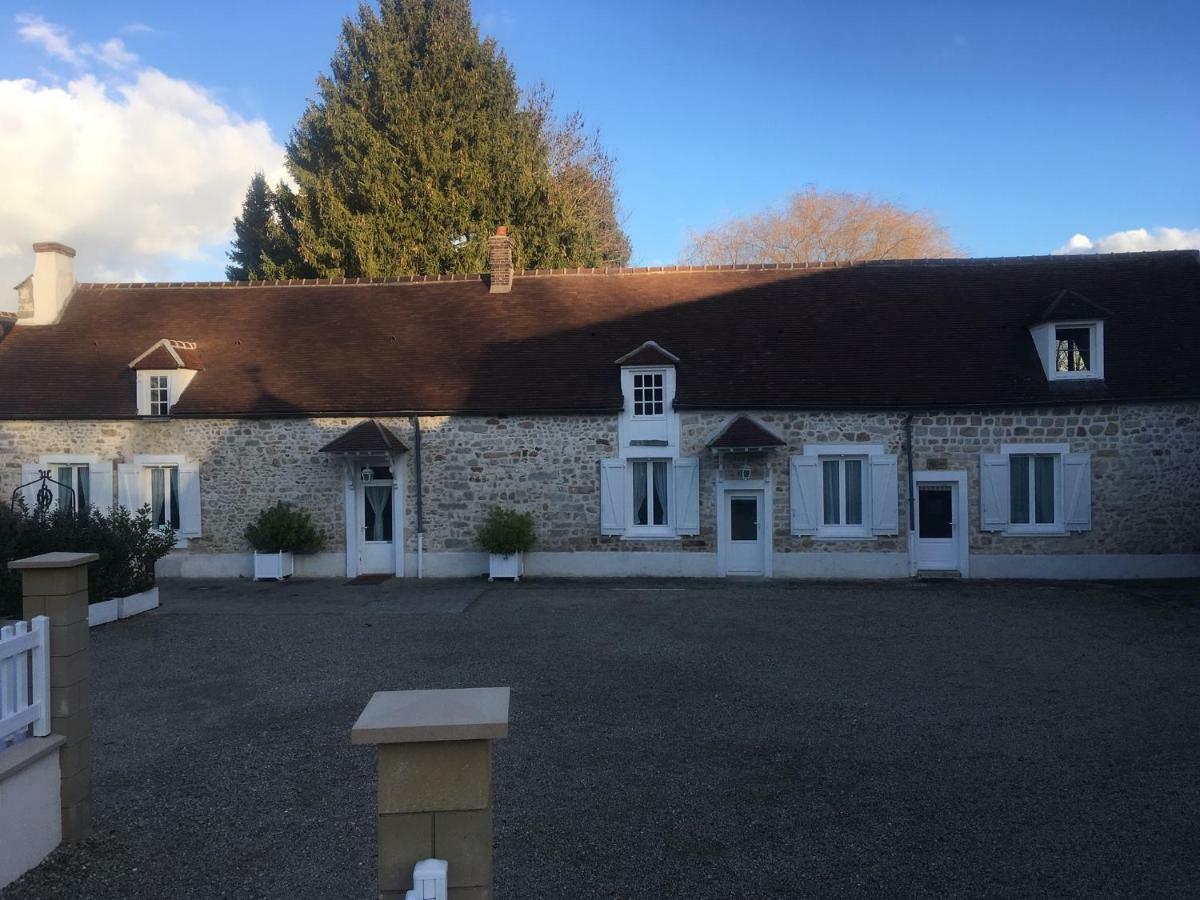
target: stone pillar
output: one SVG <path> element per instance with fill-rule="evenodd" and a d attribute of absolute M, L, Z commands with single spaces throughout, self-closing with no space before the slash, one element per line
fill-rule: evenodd
<path fill-rule="evenodd" d="M 492 900 L 492 828 L 491 741 L 508 735 L 509 687 L 494 688 L 376 692 L 352 729 L 352 743 L 378 745 L 378 872 L 380 896 L 403 898 L 410 885 L 415 863 L 426 858 L 440 858 L 448 862 L 449 900 Z"/>
<path fill-rule="evenodd" d="M 56 552 L 9 562 L 9 569 L 21 571 L 23 582 L 23 616 L 27 619 L 44 614 L 50 621 L 51 732 L 66 739 L 60 751 L 62 834 L 64 842 L 82 841 L 90 833 L 92 813 L 91 786 L 91 725 L 89 691 L 90 675 L 88 613 L 88 565 L 99 558 L 96 553 Z"/>

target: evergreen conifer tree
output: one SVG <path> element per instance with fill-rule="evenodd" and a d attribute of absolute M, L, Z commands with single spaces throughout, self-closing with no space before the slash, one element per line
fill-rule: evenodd
<path fill-rule="evenodd" d="M 263 277 L 263 254 L 269 242 L 273 216 L 273 198 L 264 174 L 260 171 L 254 174 L 243 203 L 242 215 L 234 220 L 235 237 L 231 248 L 227 255 L 231 262 L 226 268 L 226 277 L 232 281 L 255 279 Z"/>
<path fill-rule="evenodd" d="M 481 40 L 467 0 L 382 0 L 379 12 L 360 4 L 357 20 L 346 19 L 329 76 L 318 79 L 318 93 L 297 124 L 287 149 L 287 166 L 297 188 L 276 195 L 274 241 L 267 251 L 269 277 L 288 275 L 359 276 L 482 271 L 487 263 L 486 239 L 497 225 L 508 225 L 515 242 L 518 266 L 551 267 L 627 262 L 630 246 L 619 225 L 610 158 L 581 135 L 578 118 L 557 122 L 540 96 L 523 105 L 512 69 L 492 39 Z"/>

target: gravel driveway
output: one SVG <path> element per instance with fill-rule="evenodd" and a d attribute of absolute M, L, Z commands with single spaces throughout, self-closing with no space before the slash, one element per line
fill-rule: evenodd
<path fill-rule="evenodd" d="M 84 844 L 63 849 L 0 896 L 16 898 L 366 898 L 374 895 L 374 750 L 349 745 L 350 726 L 375 689 L 509 685 L 513 688 L 511 736 L 495 752 L 498 898 L 694 898 L 834 896 L 1194 896 L 1200 879 L 1200 590 L 1195 583 L 1104 585 L 945 583 L 529 582 L 516 587 L 462 581 L 349 587 L 340 582 L 272 583 L 176 581 L 163 585 L 161 610 L 92 631 L 96 833 Z"/>

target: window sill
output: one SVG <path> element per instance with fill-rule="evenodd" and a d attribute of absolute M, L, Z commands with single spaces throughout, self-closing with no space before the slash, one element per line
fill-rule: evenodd
<path fill-rule="evenodd" d="M 622 535 L 620 540 L 627 541 L 678 541 L 682 539 L 681 536 L 674 532 L 634 532 Z"/>
<path fill-rule="evenodd" d="M 812 535 L 815 539 L 825 541 L 850 541 L 873 540 L 878 536 L 867 530 L 859 531 L 840 531 L 836 532 L 822 531 L 818 530 L 815 534 Z"/>
<path fill-rule="evenodd" d="M 1024 527 L 1018 527 L 1005 528 L 1001 533 L 1006 536 L 1023 537 L 1028 537 L 1033 536 L 1046 537 L 1066 536 L 1071 533 L 1064 528 L 1051 528 L 1043 529 Z"/>

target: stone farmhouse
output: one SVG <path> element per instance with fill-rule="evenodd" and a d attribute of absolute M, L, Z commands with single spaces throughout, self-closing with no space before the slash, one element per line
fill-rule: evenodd
<path fill-rule="evenodd" d="M 46 469 L 92 506 L 142 508 L 179 531 L 177 550 L 161 564 L 166 575 L 250 575 L 253 565 L 243 528 L 260 510 L 282 498 L 309 509 L 330 539 L 326 552 L 297 560 L 300 575 L 476 575 L 487 569 L 473 534 L 493 504 L 532 512 L 540 540 L 525 562 L 529 576 L 642 575 L 902 578 L 926 571 L 974 577 L 1101 578 L 1200 575 L 1200 253 L 1189 251 L 1099 256 L 897 261 L 848 264 L 538 271 L 514 271 L 510 239 L 502 230 L 492 237 L 490 275 L 219 283 L 75 283 L 73 249 L 37 243 L 33 275 L 17 288 L 19 312 L 4 319 L 0 344 L 0 473 L 5 498 Z"/>

